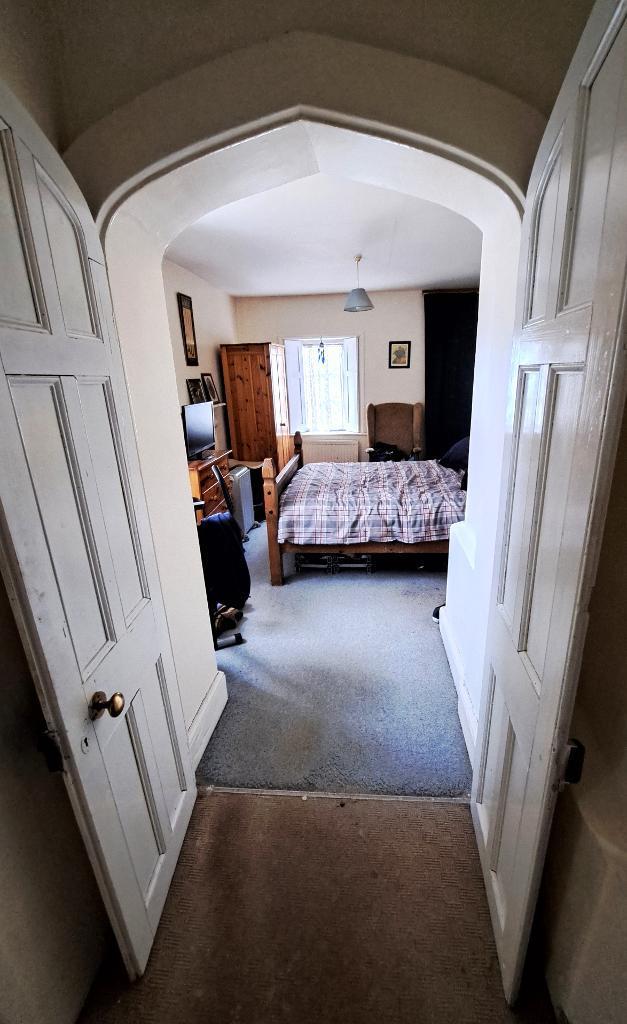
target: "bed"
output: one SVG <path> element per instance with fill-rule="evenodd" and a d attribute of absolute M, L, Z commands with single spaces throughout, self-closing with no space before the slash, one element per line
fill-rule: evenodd
<path fill-rule="evenodd" d="M 266 459 L 262 465 L 271 583 L 279 586 L 284 582 L 283 557 L 284 552 L 330 554 L 448 552 L 449 527 L 464 518 L 466 492 L 461 488 L 462 472 L 442 467 L 438 462 L 314 463 L 302 466 L 302 437 L 297 433 L 294 439 L 294 455 L 277 476 L 272 459 Z"/>

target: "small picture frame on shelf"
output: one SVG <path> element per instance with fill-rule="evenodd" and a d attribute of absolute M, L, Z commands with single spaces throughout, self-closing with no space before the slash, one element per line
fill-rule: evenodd
<path fill-rule="evenodd" d="M 219 404 L 220 402 L 220 397 L 215 383 L 211 373 L 201 373 L 201 377 L 204 390 L 207 400 Z"/>
<path fill-rule="evenodd" d="M 191 404 L 203 402 L 207 401 L 204 391 L 202 382 L 200 378 L 187 378 L 187 388 Z"/>
<path fill-rule="evenodd" d="M 193 313 L 192 301 L 191 297 L 181 293 L 177 293 L 178 309 L 186 362 L 187 366 L 197 366 L 199 365 Z"/>
<path fill-rule="evenodd" d="M 410 368 L 410 363 L 411 341 L 389 341 L 389 368 Z"/>

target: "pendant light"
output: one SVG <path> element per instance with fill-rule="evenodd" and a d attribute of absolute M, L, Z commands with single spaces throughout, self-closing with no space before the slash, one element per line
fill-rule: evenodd
<path fill-rule="evenodd" d="M 357 287 L 351 290 L 347 297 L 344 308 L 345 312 L 356 312 L 367 311 L 373 309 L 373 305 L 366 291 L 359 286 L 359 263 L 362 258 L 361 254 L 354 257 L 356 265 L 357 277 Z"/>

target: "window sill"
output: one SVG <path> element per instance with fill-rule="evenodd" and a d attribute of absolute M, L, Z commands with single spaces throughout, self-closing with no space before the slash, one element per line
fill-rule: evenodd
<path fill-rule="evenodd" d="M 367 432 L 342 430 L 322 432 L 304 431 L 300 431 L 302 437 L 313 438 L 311 437 L 322 438 L 330 438 L 339 436 L 353 438 L 363 437 L 367 436 Z"/>

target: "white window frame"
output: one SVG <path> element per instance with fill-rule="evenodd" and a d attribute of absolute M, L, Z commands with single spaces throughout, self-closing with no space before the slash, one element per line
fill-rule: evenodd
<path fill-rule="evenodd" d="M 360 336 L 316 336 L 312 337 L 288 338 L 283 339 L 285 347 L 290 429 L 309 436 L 348 435 L 357 435 L 361 433 L 362 405 L 362 372 L 360 354 Z M 344 426 L 333 430 L 322 431 L 311 431 L 305 420 L 302 353 L 303 346 L 319 347 L 321 339 L 325 345 L 343 345 L 344 394 L 345 404 Z"/>

